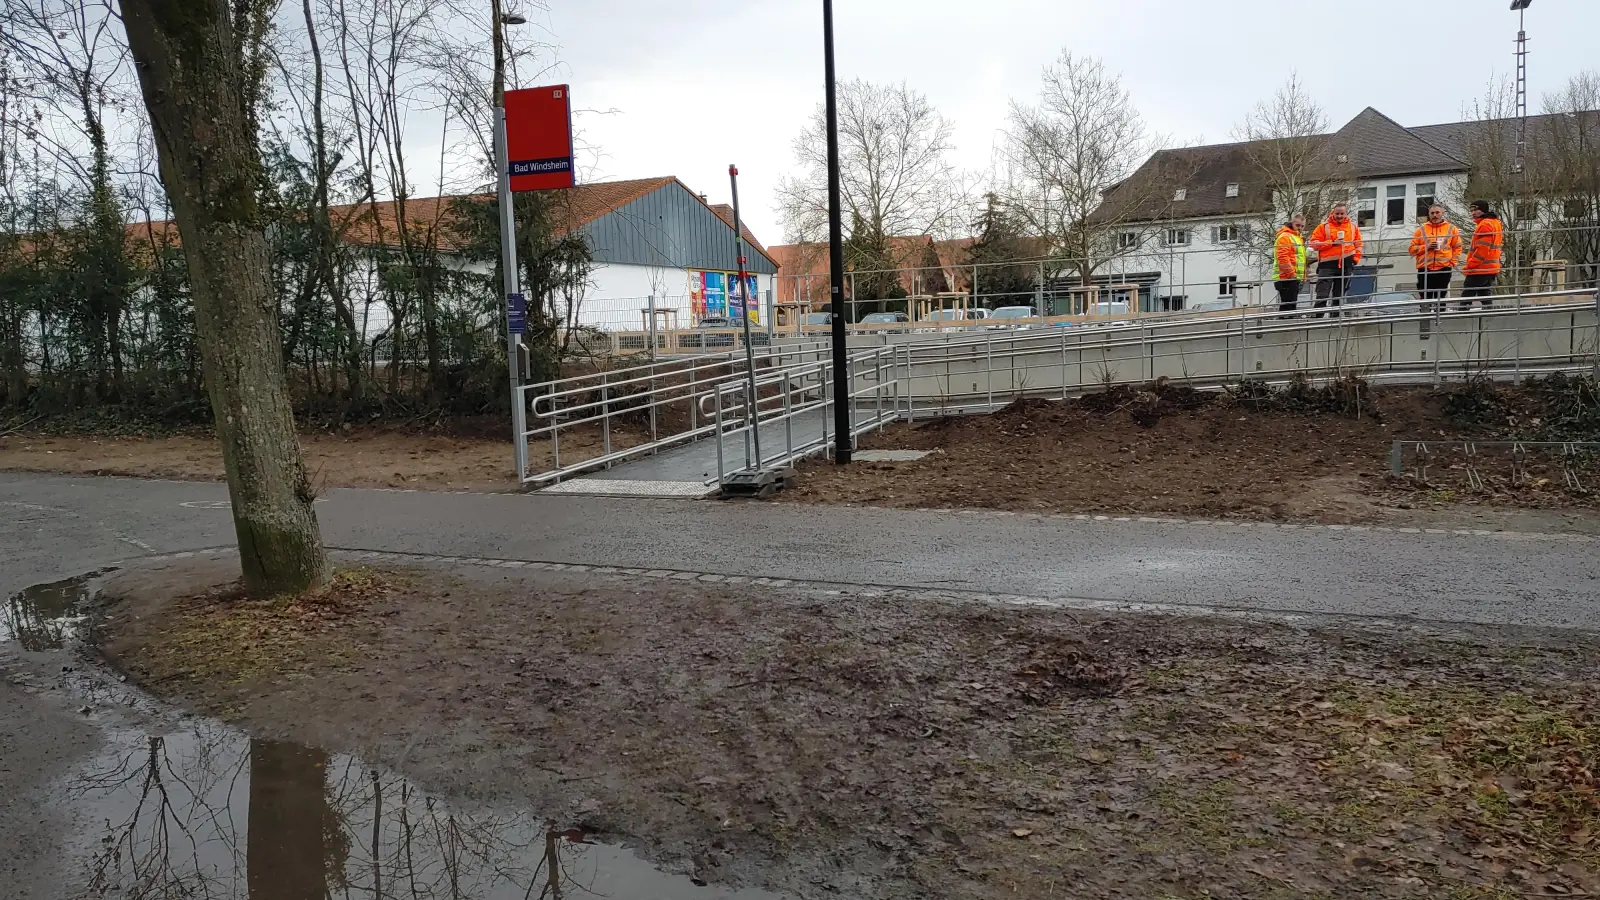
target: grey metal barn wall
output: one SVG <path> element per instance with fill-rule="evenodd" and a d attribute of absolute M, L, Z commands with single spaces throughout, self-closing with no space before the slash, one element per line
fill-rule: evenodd
<path fill-rule="evenodd" d="M 583 228 L 596 262 L 729 271 L 736 266 L 734 234 L 730 227 L 681 183 L 673 182 L 596 219 Z M 747 272 L 774 276 L 778 267 L 770 258 L 752 248 L 748 252 Z"/>

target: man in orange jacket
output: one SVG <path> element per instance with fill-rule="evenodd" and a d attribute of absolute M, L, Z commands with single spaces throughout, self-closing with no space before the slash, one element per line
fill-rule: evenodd
<path fill-rule="evenodd" d="M 1347 204 L 1341 203 L 1334 206 L 1328 218 L 1313 231 L 1309 244 L 1318 253 L 1316 299 L 1315 307 L 1340 306 L 1348 290 L 1349 279 L 1362 258 L 1363 242 L 1359 227 L 1349 217 Z"/>
<path fill-rule="evenodd" d="M 1447 294 L 1455 267 L 1461 258 L 1463 244 L 1459 230 L 1446 220 L 1443 206 L 1436 203 L 1430 207 L 1427 220 L 1415 233 L 1408 249 L 1417 266 L 1417 289 L 1422 300 L 1442 300 Z"/>
<path fill-rule="evenodd" d="M 1471 214 L 1476 223 L 1469 254 L 1463 269 L 1465 277 L 1461 308 L 1470 311 L 1472 299 L 1479 298 L 1485 308 L 1492 306 L 1491 293 L 1502 268 L 1504 240 L 1504 225 L 1486 200 L 1477 200 L 1471 204 Z"/>

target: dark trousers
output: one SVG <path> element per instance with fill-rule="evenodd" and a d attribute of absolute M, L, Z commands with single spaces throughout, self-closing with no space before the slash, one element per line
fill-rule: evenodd
<path fill-rule="evenodd" d="M 1348 282 L 1354 268 L 1351 256 L 1336 260 L 1318 263 L 1317 270 L 1316 300 L 1314 307 L 1320 309 L 1330 305 L 1339 307 L 1348 289 Z"/>
<path fill-rule="evenodd" d="M 1297 299 L 1302 286 L 1302 281 L 1298 279 L 1287 279 L 1275 281 L 1275 287 L 1279 297 L 1280 311 L 1285 312 L 1295 311 L 1297 307 Z"/>
<path fill-rule="evenodd" d="M 1487 308 L 1492 306 L 1491 294 L 1498 276 L 1490 274 L 1486 275 L 1478 275 L 1470 274 L 1465 276 L 1464 287 L 1461 296 L 1461 309 L 1466 310 L 1472 307 L 1471 299 L 1480 298 L 1481 305 Z"/>
<path fill-rule="evenodd" d="M 1417 273 L 1417 289 L 1422 300 L 1440 301 L 1446 297 L 1449 289 L 1453 274 L 1450 269 L 1436 270 L 1427 270 L 1419 269 Z M 1433 307 L 1422 307 L 1427 311 Z"/>

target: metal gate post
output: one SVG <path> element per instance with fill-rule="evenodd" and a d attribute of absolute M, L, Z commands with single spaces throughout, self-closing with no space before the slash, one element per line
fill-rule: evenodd
<path fill-rule="evenodd" d="M 786 449 L 785 462 L 792 461 L 794 453 L 793 449 L 792 418 L 792 386 L 789 372 L 785 369 L 782 376 L 782 381 L 784 393 L 784 416 Z"/>
<path fill-rule="evenodd" d="M 724 459 L 723 436 L 722 393 L 719 387 L 715 392 L 715 424 L 716 442 L 717 476 L 719 486 L 724 483 L 725 463 Z"/>
<path fill-rule="evenodd" d="M 697 410 L 698 404 L 696 377 L 697 360 L 691 359 L 689 369 L 689 399 L 690 427 L 691 431 L 697 431 L 699 427 Z"/>
<path fill-rule="evenodd" d="M 1060 360 L 1061 398 L 1064 402 L 1068 396 L 1067 353 L 1067 333 L 1068 329 L 1062 329 L 1061 334 L 1061 362 Z"/>
<path fill-rule="evenodd" d="M 1434 341 L 1434 388 L 1438 388 L 1444 377 L 1440 373 L 1440 357 L 1445 356 L 1445 339 L 1440 332 L 1440 325 L 1444 325 L 1440 313 L 1445 305 L 1445 298 L 1440 298 L 1434 305 L 1434 333 L 1428 339 Z"/>
<path fill-rule="evenodd" d="M 1521 317 L 1523 294 L 1519 280 L 1515 303 L 1514 330 L 1515 336 L 1514 340 L 1515 344 L 1514 384 L 1520 384 L 1522 380 L 1522 364 L 1521 341 L 1522 337 L 1520 316 Z"/>
<path fill-rule="evenodd" d="M 1592 378 L 1600 384 L 1600 283 L 1597 283 L 1595 298 L 1595 322 L 1594 326 L 1595 336 L 1595 344 L 1593 354 L 1593 367 Z"/>
<path fill-rule="evenodd" d="M 609 399 L 608 373 L 601 372 L 601 400 L 603 443 L 604 453 L 609 456 L 612 450 L 611 441 L 611 431 Z M 605 468 L 610 469 L 613 465 L 607 461 Z"/>
<path fill-rule="evenodd" d="M 993 390 L 993 384 L 994 372 L 992 362 L 992 332 L 986 332 L 986 394 L 988 410 L 992 412 L 994 407 Z"/>

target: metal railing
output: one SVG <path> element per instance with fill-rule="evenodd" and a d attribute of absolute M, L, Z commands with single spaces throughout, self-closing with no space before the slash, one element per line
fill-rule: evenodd
<path fill-rule="evenodd" d="M 1068 327 L 1045 327 L 886 336 L 882 345 L 858 347 L 849 356 L 849 391 L 854 435 L 923 415 L 992 410 L 1021 397 L 1063 398 L 1116 385 L 1139 385 L 1165 378 L 1207 390 L 1255 379 L 1269 383 L 1359 375 L 1376 382 L 1437 384 L 1449 378 L 1517 378 L 1561 372 L 1600 373 L 1600 294 L 1570 291 L 1534 298 L 1500 295 L 1489 309 L 1458 310 L 1457 301 L 1368 303 L 1292 312 L 1246 308 L 1224 314 Z M 522 483 L 537 487 L 706 437 L 717 439 L 717 480 L 743 468 L 783 466 L 832 447 L 832 361 L 825 344 L 796 343 L 757 350 L 755 388 L 749 386 L 743 353 L 660 361 L 525 387 L 531 425 L 521 437 L 525 449 L 548 440 L 550 457 L 521 473 Z M 637 426 L 624 440 L 615 433 L 622 421 Z M 588 446 L 562 449 L 567 436 Z"/>
<path fill-rule="evenodd" d="M 834 405 L 841 400 L 835 394 L 832 359 L 822 359 L 809 364 L 763 373 L 752 386 L 746 382 L 724 384 L 702 400 L 716 425 L 718 483 L 723 483 L 733 472 L 786 467 L 802 459 L 827 452 L 834 445 L 833 423 Z M 898 366 L 904 351 L 900 348 L 884 347 L 851 354 L 847 360 L 850 390 L 843 400 L 852 407 L 851 437 L 884 427 L 904 415 Z M 742 448 L 742 458 L 728 454 L 724 442 L 736 439 Z"/>
<path fill-rule="evenodd" d="M 1245 309 L 1225 315 L 1152 322 L 1111 323 L 1099 326 L 953 334 L 940 341 L 913 335 L 897 345 L 904 350 L 901 366 L 908 416 L 927 410 L 958 412 L 990 409 L 1024 396 L 1057 398 L 1109 386 L 1143 384 L 1163 377 L 1201 387 L 1215 387 L 1248 379 L 1267 381 L 1359 374 L 1374 381 L 1433 383 L 1452 377 L 1516 378 L 1559 371 L 1600 373 L 1596 326 L 1600 318 L 1600 296 L 1572 291 L 1525 305 L 1505 296 L 1494 298 L 1494 308 L 1463 311 L 1416 301 L 1368 304 L 1290 313 Z"/>
<path fill-rule="evenodd" d="M 529 428 L 517 436 L 530 463 L 518 476 L 521 484 L 538 487 L 711 435 L 714 424 L 701 414 L 700 398 L 725 384 L 743 379 L 747 366 L 745 352 L 740 350 L 704 356 L 663 360 L 522 386 L 519 399 L 528 411 Z M 828 346 L 818 343 L 797 343 L 756 349 L 755 360 L 757 371 L 776 370 L 811 363 L 828 355 Z M 640 440 L 620 440 L 620 426 L 625 423 L 637 427 Z M 533 451 L 547 443 L 549 461 L 533 462 Z M 563 437 L 567 438 L 568 447 L 563 461 Z M 588 444 L 582 451 L 574 445 Z"/>

